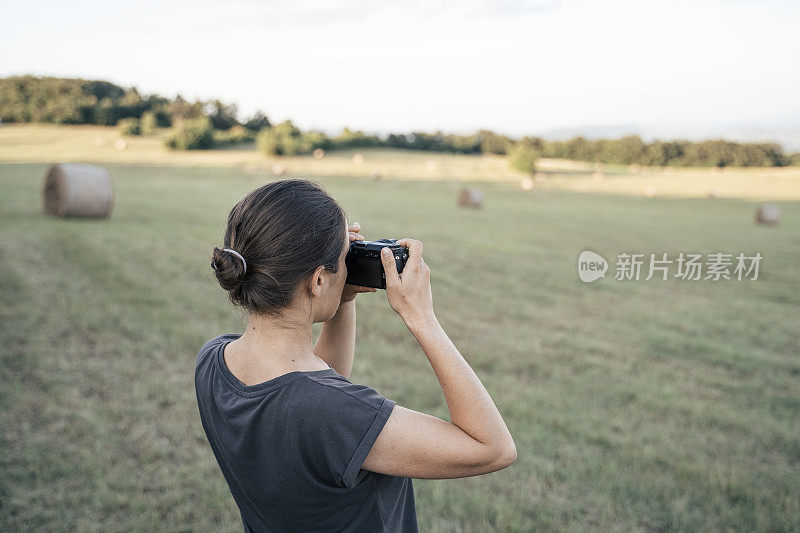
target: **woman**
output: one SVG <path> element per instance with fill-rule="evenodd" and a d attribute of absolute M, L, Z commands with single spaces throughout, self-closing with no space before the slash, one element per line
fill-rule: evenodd
<path fill-rule="evenodd" d="M 488 393 L 441 327 L 433 311 L 429 269 L 422 257 L 423 243 L 405 238 L 398 242 L 409 248 L 409 260 L 399 276 L 391 252 L 381 256 L 386 273 L 388 300 L 425 352 L 443 390 L 452 422 L 396 405 L 371 388 L 348 381 L 353 364 L 357 294 L 376 290 L 346 285 L 345 257 L 351 241 L 362 238 L 358 223 L 348 227 L 343 209 L 318 185 L 307 180 L 281 180 L 249 192 L 229 213 L 223 249 L 214 248 L 211 268 L 234 304 L 248 310 L 249 317 L 245 333 L 221 335 L 207 342 L 198 353 L 194 380 L 203 428 L 239 508 L 245 531 L 417 531 L 412 478 L 454 478 L 483 474 L 507 467 L 517 458 L 513 439 Z M 312 342 L 312 323 L 324 323 L 316 343 Z"/>

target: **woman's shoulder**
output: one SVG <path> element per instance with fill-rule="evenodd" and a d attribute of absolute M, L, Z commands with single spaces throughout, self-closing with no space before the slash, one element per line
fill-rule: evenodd
<path fill-rule="evenodd" d="M 220 344 L 227 341 L 231 341 L 236 339 L 241 336 L 238 334 L 222 334 L 214 337 L 205 342 L 199 350 L 198 355 L 206 354 L 212 349 Z"/>
<path fill-rule="evenodd" d="M 308 376 L 296 382 L 302 386 L 296 395 L 299 403 L 295 409 L 296 423 L 293 430 L 300 435 L 298 441 L 302 443 L 304 453 L 320 476 L 332 479 L 337 485 L 353 488 L 364 474 L 360 474 L 363 463 L 391 413 L 396 402 L 385 398 L 370 386 L 355 384 L 334 372 L 329 374 Z"/>
<path fill-rule="evenodd" d="M 214 349 L 224 342 L 234 340 L 241 336 L 238 334 L 221 334 L 205 342 L 198 351 L 196 359 L 196 367 L 208 359 L 209 355 L 214 352 Z"/>
<path fill-rule="evenodd" d="M 306 407 L 318 410 L 338 410 L 344 408 L 352 408 L 380 410 L 383 406 L 387 399 L 372 387 L 354 383 L 331 369 L 330 372 L 305 374 L 302 384 L 303 392 L 301 397 Z"/>

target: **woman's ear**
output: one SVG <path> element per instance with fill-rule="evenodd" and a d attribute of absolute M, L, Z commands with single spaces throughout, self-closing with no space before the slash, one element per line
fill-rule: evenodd
<path fill-rule="evenodd" d="M 319 265 L 311 275 L 309 279 L 310 286 L 309 288 L 311 293 L 313 297 L 320 297 L 322 290 L 324 281 L 322 275 L 325 271 L 325 267 L 323 265 Z"/>

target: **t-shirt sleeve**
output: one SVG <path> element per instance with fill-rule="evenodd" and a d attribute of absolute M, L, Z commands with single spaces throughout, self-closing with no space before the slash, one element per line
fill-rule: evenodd
<path fill-rule="evenodd" d="M 304 403 L 302 424 L 306 438 L 302 439 L 304 454 L 319 476 L 341 486 L 351 488 L 361 480 L 361 468 L 374 443 L 392 412 L 395 402 L 382 396 L 375 390 L 367 386 L 353 384 L 344 379 L 335 379 L 326 383 L 314 382 Z"/>

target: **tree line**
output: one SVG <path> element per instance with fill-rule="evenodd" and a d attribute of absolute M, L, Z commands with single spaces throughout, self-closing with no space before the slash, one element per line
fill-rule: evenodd
<path fill-rule="evenodd" d="M 0 79 L 0 121 L 5 122 L 40 122 L 60 124 L 82 124 L 117 125 L 122 135 L 149 135 L 159 128 L 173 128 L 165 140 L 166 146 L 173 149 L 208 149 L 227 144 L 254 141 L 266 155 L 302 155 L 321 149 L 325 150 L 364 147 L 384 147 L 469 154 L 509 154 L 512 165 L 524 171 L 532 171 L 539 156 L 612 164 L 663 166 L 782 166 L 800 163 L 800 154 L 787 154 L 776 143 L 745 143 L 722 140 L 689 141 L 682 140 L 646 142 L 636 135 L 613 139 L 592 140 L 578 137 L 565 141 L 553 141 L 535 137 L 516 139 L 484 129 L 470 135 L 418 132 L 377 136 L 346 128 L 336 137 L 317 131 L 302 131 L 290 121 L 273 125 L 261 110 L 240 121 L 237 105 L 215 100 L 186 100 L 180 94 L 173 98 L 140 94 L 135 87 L 125 88 L 106 81 L 48 77 L 18 76 Z"/>
<path fill-rule="evenodd" d="M 762 166 L 781 166 L 800 164 L 800 154 L 786 154 L 780 145 L 775 143 L 736 142 L 721 139 L 696 141 L 681 140 L 645 142 L 635 134 L 621 138 L 589 140 L 579 136 L 566 141 L 546 141 L 542 139 L 525 137 L 515 145 L 515 154 L 520 157 L 523 152 L 538 154 L 545 157 L 614 164 L 654 166 L 735 167 Z"/>
<path fill-rule="evenodd" d="M 237 125 L 256 131 L 270 124 L 263 112 L 258 112 L 243 122 L 238 121 L 238 106 L 217 100 L 203 101 L 188 101 L 178 94 L 174 99 L 156 95 L 142 95 L 135 87 L 123 88 L 107 81 L 49 77 L 17 76 L 0 79 L 0 119 L 4 122 L 35 122 L 61 124 L 92 124 L 114 126 L 122 119 L 130 118 L 141 119 L 145 113 L 151 113 L 158 127 L 172 127 L 177 121 L 206 117 L 210 119 L 214 129 L 225 130 Z"/>

